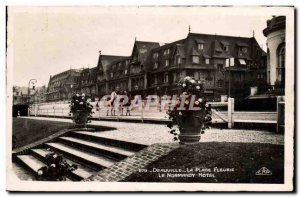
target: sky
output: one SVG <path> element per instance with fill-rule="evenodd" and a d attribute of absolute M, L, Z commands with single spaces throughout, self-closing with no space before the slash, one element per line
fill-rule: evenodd
<path fill-rule="evenodd" d="M 37 86 L 47 85 L 49 80 L 50 76 L 72 68 L 95 67 L 97 63 L 100 49 L 104 55 L 131 55 L 132 50 L 135 38 L 140 41 L 151 41 L 167 43 L 186 38 L 190 24 L 192 33 L 199 33 L 225 35 L 247 37 L 252 37 L 254 31 L 255 37 L 266 52 L 266 39 L 261 31 L 266 27 L 266 21 L 272 17 L 271 13 L 265 12 L 260 12 L 254 13 L 251 9 L 239 10 L 227 8 L 183 7 L 174 7 L 170 8 L 162 7 L 98 7 L 17 7 L 9 8 L 8 20 L 8 26 L 14 30 L 8 32 L 9 42 L 9 46 L 13 46 L 13 85 L 26 86 L 31 78 L 37 79 Z"/>

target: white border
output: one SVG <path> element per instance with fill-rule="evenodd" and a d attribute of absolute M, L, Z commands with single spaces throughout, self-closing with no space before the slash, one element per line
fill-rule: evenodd
<path fill-rule="evenodd" d="M 170 189 L 173 191 L 182 191 L 186 190 L 191 191 L 202 191 L 200 190 L 209 191 L 286 191 L 292 189 L 291 180 L 293 173 L 293 157 L 291 157 L 293 152 L 293 131 L 294 125 L 293 118 L 294 110 L 294 100 L 293 96 L 294 91 L 293 87 L 294 77 L 294 65 L 294 33 L 293 29 L 294 17 L 292 13 L 287 13 L 289 9 L 284 8 L 274 12 L 275 15 L 282 14 L 287 14 L 287 30 L 286 41 L 288 50 L 287 51 L 287 67 L 286 71 L 289 76 L 287 76 L 286 89 L 287 94 L 286 99 L 286 120 L 290 120 L 290 124 L 286 124 L 285 147 L 285 155 L 290 155 L 285 161 L 285 180 L 289 179 L 288 184 L 281 185 L 267 184 L 211 184 L 205 183 L 201 184 L 197 183 L 163 183 L 109 183 L 91 182 L 69 183 L 63 183 L 61 182 L 57 183 L 22 181 L 18 181 L 11 176 L 7 176 L 7 182 L 13 183 L 8 185 L 7 184 L 7 189 L 12 190 L 16 189 L 26 191 L 119 191 L 120 189 L 124 191 L 169 191 Z M 6 111 L 7 122 L 7 149 L 10 150 L 11 144 L 10 136 L 11 126 L 11 108 L 8 107 Z M 12 70 L 8 66 L 7 74 L 8 90 L 11 90 L 11 76 Z M 270 9 L 256 7 L 255 14 L 260 10 L 260 12 L 268 11 L 268 15 L 273 13 Z M 61 2 L 54 1 L 52 2 L 46 2 L 47 5 L 54 5 L 53 2 L 57 5 L 62 5 Z M 43 2 L 32 1 L 31 5 L 45 5 Z M 10 151 L 7 151 L 7 160 L 10 160 L 11 155 Z M 20 1 L 14 1 L 8 4 L 17 5 L 14 3 L 20 3 Z M 8 99 L 7 106 L 11 106 L 11 99 Z M 11 58 L 7 58 L 9 59 L 8 65 L 12 65 Z M 11 96 L 11 92 L 6 96 Z M 2 121 L 6 118 L 3 117 L 1 121 Z M 76 0 L 74 4 L 78 4 Z M 67 3 L 63 2 L 63 6 Z"/>

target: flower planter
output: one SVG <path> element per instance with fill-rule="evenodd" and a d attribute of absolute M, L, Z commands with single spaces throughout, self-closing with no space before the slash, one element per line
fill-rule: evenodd
<path fill-rule="evenodd" d="M 174 106 L 167 111 L 170 120 L 172 120 L 167 126 L 171 129 L 169 132 L 174 135 L 174 141 L 179 140 L 181 144 L 192 144 L 199 143 L 202 134 L 204 134 L 204 130 L 210 128 L 211 124 L 211 106 L 206 102 L 208 101 L 205 97 L 204 89 L 202 81 L 197 81 L 193 78 L 188 76 L 184 78 L 183 82 L 181 82 L 177 85 L 181 88 L 180 96 L 173 102 Z M 178 125 L 178 129 L 173 127 L 174 125 Z"/>
<path fill-rule="evenodd" d="M 192 144 L 199 143 L 199 142 L 201 138 L 201 130 L 205 116 L 205 112 L 202 110 L 199 110 L 195 111 L 191 111 L 185 112 L 188 114 L 181 118 L 180 115 L 177 119 L 180 132 L 179 136 L 180 144 Z"/>
<path fill-rule="evenodd" d="M 74 122 L 75 122 L 77 127 L 85 127 L 86 124 L 88 120 L 88 116 L 89 116 L 87 112 L 83 110 L 76 110 L 72 111 L 73 116 L 72 118 Z"/>

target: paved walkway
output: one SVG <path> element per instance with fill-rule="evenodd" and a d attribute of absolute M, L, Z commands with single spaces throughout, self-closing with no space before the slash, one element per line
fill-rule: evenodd
<path fill-rule="evenodd" d="M 105 126 L 117 128 L 115 130 L 100 132 L 96 132 L 93 134 L 108 138 L 116 139 L 138 143 L 149 145 L 157 143 L 173 143 L 173 135 L 168 133 L 169 129 L 164 125 L 160 124 L 138 123 L 121 122 L 105 121 L 92 121 L 91 125 Z M 273 133 L 276 131 L 268 131 L 233 129 L 219 129 L 213 128 L 206 131 L 202 137 L 201 141 L 206 142 L 248 142 L 277 144 L 284 145 L 284 135 Z M 42 120 L 47 120 L 65 122 L 70 122 L 72 121 L 69 119 L 51 118 L 41 117 L 23 117 L 28 118 Z"/>

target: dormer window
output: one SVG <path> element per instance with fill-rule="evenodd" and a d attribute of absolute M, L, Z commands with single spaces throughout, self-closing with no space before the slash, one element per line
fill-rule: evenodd
<path fill-rule="evenodd" d="M 204 48 L 204 44 L 202 43 L 198 43 L 197 46 L 198 50 L 203 50 Z"/>
<path fill-rule="evenodd" d="M 247 53 L 247 47 L 242 47 L 241 49 L 243 53 Z"/>
<path fill-rule="evenodd" d="M 153 58 L 158 58 L 159 55 L 158 52 L 154 52 L 156 53 L 153 53 Z"/>
<path fill-rule="evenodd" d="M 170 54 L 170 49 L 166 49 L 165 51 L 164 49 L 164 55 L 166 55 Z"/>
<path fill-rule="evenodd" d="M 209 58 L 205 58 L 205 64 L 210 64 L 210 59 Z"/>
<path fill-rule="evenodd" d="M 223 48 L 224 51 L 228 51 L 229 50 L 229 46 L 228 45 L 224 45 Z"/>

